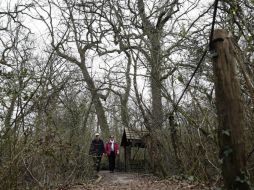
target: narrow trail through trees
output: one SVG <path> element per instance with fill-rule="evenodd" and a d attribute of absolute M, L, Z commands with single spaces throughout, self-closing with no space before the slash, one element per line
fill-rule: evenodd
<path fill-rule="evenodd" d="M 120 172 L 110 173 L 107 171 L 101 171 L 98 175 L 98 179 L 90 183 L 79 185 L 74 186 L 68 189 L 71 190 L 126 190 L 180 190 L 205 190 L 212 189 L 205 185 L 200 183 L 189 180 L 181 180 L 174 177 L 168 179 L 160 180 L 153 176 L 145 174 L 132 173 L 128 173 Z"/>

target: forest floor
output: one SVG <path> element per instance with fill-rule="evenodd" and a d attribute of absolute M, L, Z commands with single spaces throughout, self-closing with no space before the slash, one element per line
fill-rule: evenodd
<path fill-rule="evenodd" d="M 172 177 L 168 179 L 161 180 L 151 175 L 134 173 L 127 173 L 121 172 L 109 173 L 109 171 L 102 171 L 98 173 L 98 178 L 92 182 L 77 185 L 67 188 L 69 190 L 158 190 L 210 190 L 215 189 L 203 184 L 190 180 L 180 180 L 176 178 Z"/>

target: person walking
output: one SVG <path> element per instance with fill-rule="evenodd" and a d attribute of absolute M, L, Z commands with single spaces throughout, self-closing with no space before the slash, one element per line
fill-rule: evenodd
<path fill-rule="evenodd" d="M 100 134 L 99 133 L 95 133 L 95 137 L 92 141 L 90 146 L 89 155 L 93 156 L 94 166 L 97 171 L 98 173 L 100 169 L 100 165 L 102 157 L 105 152 L 104 142 L 103 141 L 100 137 Z"/>
<path fill-rule="evenodd" d="M 109 140 L 106 144 L 105 150 L 108 157 L 109 163 L 109 169 L 111 173 L 114 172 L 115 166 L 115 161 L 116 155 L 119 155 L 119 147 L 118 143 L 115 142 L 114 137 L 115 136 L 111 135 Z"/>

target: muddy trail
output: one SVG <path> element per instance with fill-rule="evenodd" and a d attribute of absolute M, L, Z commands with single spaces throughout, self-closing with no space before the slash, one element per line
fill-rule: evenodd
<path fill-rule="evenodd" d="M 90 183 L 86 183 L 73 186 L 66 189 L 71 190 L 204 190 L 215 189 L 207 186 L 208 185 L 198 183 L 191 180 L 182 180 L 175 178 L 177 177 L 172 177 L 168 179 L 161 180 L 151 175 L 134 173 L 129 173 L 119 172 L 111 173 L 108 171 L 102 171 L 97 174 L 98 178 Z"/>

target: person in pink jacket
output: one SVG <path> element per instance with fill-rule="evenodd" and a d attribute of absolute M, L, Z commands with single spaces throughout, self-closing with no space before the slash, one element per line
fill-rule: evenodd
<path fill-rule="evenodd" d="M 109 141 L 106 143 L 105 150 L 108 157 L 109 163 L 109 169 L 111 173 L 114 172 L 115 166 L 115 159 L 118 154 L 119 156 L 119 145 L 115 142 L 114 137 L 115 136 L 111 135 Z"/>

